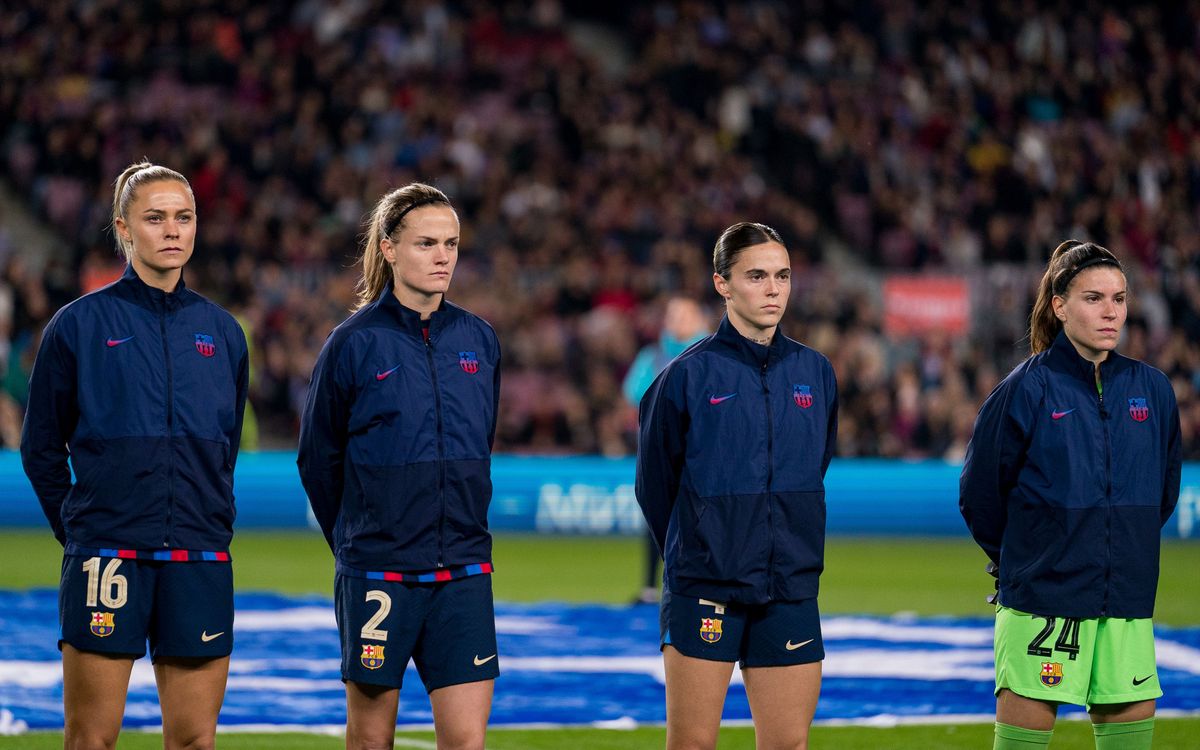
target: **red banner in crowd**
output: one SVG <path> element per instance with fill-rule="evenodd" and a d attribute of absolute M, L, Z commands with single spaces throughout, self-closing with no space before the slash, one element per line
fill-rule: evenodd
<path fill-rule="evenodd" d="M 958 335 L 964 334 L 968 331 L 970 319 L 970 304 L 967 279 L 955 276 L 906 276 L 895 275 L 885 278 L 883 286 L 884 310 L 884 330 L 889 335 L 901 335 L 918 334 L 936 331 Z"/>

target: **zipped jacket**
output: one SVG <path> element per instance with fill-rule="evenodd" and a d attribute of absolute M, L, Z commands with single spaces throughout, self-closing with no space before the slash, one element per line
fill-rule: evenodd
<path fill-rule="evenodd" d="M 1112 351 L 1101 364 L 1098 389 L 1094 364 L 1080 356 L 1065 334 L 1060 333 L 1049 349 L 1026 360 L 998 385 L 980 409 L 960 479 L 960 509 L 974 539 L 999 568 L 999 602 L 1005 606 L 1041 616 L 1151 618 L 1158 578 L 1161 528 L 1175 508 L 1180 490 L 1181 444 L 1179 416 L 1173 389 L 1163 372 Z"/>
<path fill-rule="evenodd" d="M 250 369 L 244 332 L 231 314 L 185 286 L 182 277 L 172 294 L 146 285 L 129 265 L 120 279 L 61 308 L 46 326 L 30 379 L 29 396 L 20 449 L 24 468 L 57 539 L 71 552 L 76 548 L 88 549 L 228 551 L 235 514 L 233 476 L 239 445 Z"/>
<path fill-rule="evenodd" d="M 825 356 L 777 332 L 767 347 L 742 337 L 725 317 L 716 333 L 691 346 L 659 375 L 641 401 L 636 496 L 665 561 L 665 585 L 674 594 L 756 605 L 774 600 L 793 601 L 816 597 L 823 564 L 826 510 L 824 476 L 835 448 L 838 404 L 834 371 Z"/>
<path fill-rule="evenodd" d="M 426 321 L 395 299 L 390 283 L 378 300 L 361 308 L 330 334 L 316 364 L 302 415 L 298 466 L 313 512 L 341 569 L 404 571 L 428 571 L 490 562 L 491 544 L 487 515 L 491 497 L 490 461 L 500 386 L 500 348 L 494 330 L 480 318 L 446 301 Z"/>

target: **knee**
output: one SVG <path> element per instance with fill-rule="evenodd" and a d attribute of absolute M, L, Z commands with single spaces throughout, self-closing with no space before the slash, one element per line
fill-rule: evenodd
<path fill-rule="evenodd" d="M 181 736 L 177 735 L 169 737 L 164 736 L 164 748 L 167 750 L 215 750 L 216 745 L 214 735 L 210 734 L 198 734 L 194 735 L 187 735 Z"/>
<path fill-rule="evenodd" d="M 69 725 L 64 728 L 64 750 L 113 750 L 116 746 L 119 730 L 109 732 L 86 726 Z"/>
<path fill-rule="evenodd" d="M 377 732 L 375 733 L 359 731 L 347 732 L 346 743 L 347 750 L 390 750 L 394 749 L 395 738 L 394 731 L 390 733 Z"/>
<path fill-rule="evenodd" d="M 437 750 L 485 750 L 485 731 L 465 731 L 457 732 L 452 736 L 439 736 L 437 740 Z"/>

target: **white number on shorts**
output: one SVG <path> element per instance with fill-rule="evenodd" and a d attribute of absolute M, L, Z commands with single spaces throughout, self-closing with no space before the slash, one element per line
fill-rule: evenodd
<path fill-rule="evenodd" d="M 82 566 L 82 570 L 88 574 L 86 605 L 90 607 L 97 606 L 97 600 L 106 607 L 115 609 L 123 607 L 127 601 L 127 579 L 123 576 L 116 573 L 122 561 L 116 558 L 111 559 L 105 567 L 103 575 L 100 574 L 100 557 L 93 557 L 85 561 Z"/>
<path fill-rule="evenodd" d="M 361 631 L 361 639 L 387 641 L 387 631 L 376 627 L 390 614 L 391 604 L 390 598 L 383 590 L 371 590 L 366 593 L 365 602 L 378 601 L 380 606 L 377 612 L 366 622 Z"/>

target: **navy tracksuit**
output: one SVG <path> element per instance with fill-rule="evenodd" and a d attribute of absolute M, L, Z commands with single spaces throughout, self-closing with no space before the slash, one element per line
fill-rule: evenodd
<path fill-rule="evenodd" d="M 838 403 L 835 376 L 827 358 L 777 331 L 769 346 L 761 346 L 741 336 L 725 318 L 716 333 L 690 347 L 661 373 L 641 401 L 636 496 L 665 560 L 665 587 L 674 594 L 744 604 L 801 600 L 816 597 L 823 560 L 826 515 L 824 477 L 835 448 Z"/>
<path fill-rule="evenodd" d="M 1026 360 L 999 384 L 980 409 L 961 477 L 960 508 L 974 539 L 999 567 L 999 603 L 1014 609 L 1042 616 L 1147 618 L 1152 616 L 1158 577 L 1161 528 L 1173 511 L 1180 491 L 1181 447 L 1179 415 L 1172 387 L 1161 371 L 1112 351 L 1100 367 L 1102 391 L 1097 389 L 1094 364 L 1080 356 L 1065 334 L 1060 333 L 1049 349 Z"/>
<path fill-rule="evenodd" d="M 71 548 L 173 549 L 227 551 L 234 519 L 233 471 L 238 452 L 249 373 L 247 346 L 242 329 L 230 314 L 180 283 L 170 295 L 143 283 L 129 266 L 121 279 L 60 309 L 46 326 L 32 373 L 21 445 L 22 462 L 57 539 Z"/>
<path fill-rule="evenodd" d="M 317 362 L 303 412 L 298 460 L 300 475 L 316 518 L 341 568 L 418 572 L 490 562 L 492 543 L 486 520 L 491 497 L 490 454 L 495 431 L 500 372 L 500 349 L 494 330 L 482 319 L 446 301 L 427 321 L 397 301 L 389 284 L 379 299 L 357 311 L 331 333 Z"/>

